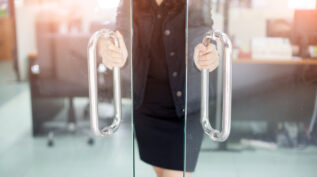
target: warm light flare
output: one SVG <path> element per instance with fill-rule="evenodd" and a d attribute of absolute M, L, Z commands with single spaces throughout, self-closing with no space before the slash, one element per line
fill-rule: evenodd
<path fill-rule="evenodd" d="M 316 0 L 288 0 L 288 7 L 292 9 L 315 9 L 316 7 Z"/>
<path fill-rule="evenodd" d="M 120 0 L 97 0 L 98 4 L 98 7 L 102 9 L 110 9 L 117 8 L 119 6 Z"/>

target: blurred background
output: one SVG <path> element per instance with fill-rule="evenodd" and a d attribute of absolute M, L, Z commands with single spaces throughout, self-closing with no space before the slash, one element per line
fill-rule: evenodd
<path fill-rule="evenodd" d="M 130 63 L 122 72 L 123 121 L 119 131 L 113 136 L 104 139 L 93 137 L 89 127 L 89 115 L 87 61 L 87 46 L 89 38 L 95 31 L 105 28 L 114 29 L 116 13 L 121 0 L 0 0 L 0 176 L 9 177 L 88 176 L 154 176 L 151 167 L 142 163 L 138 157 L 131 126 L 131 82 Z M 233 84 L 232 127 L 231 135 L 227 143 L 213 143 L 206 136 L 203 142 L 196 172 L 193 176 L 256 177 L 266 176 L 311 177 L 317 176 L 317 129 L 316 125 L 317 107 L 317 0 L 204 0 L 208 2 L 214 23 L 213 28 L 228 34 L 233 42 Z M 106 69 L 102 63 L 98 60 L 98 75 L 99 113 L 102 125 L 110 125 L 113 116 L 112 83 L 112 72 Z M 218 125 L 221 115 L 221 71 L 215 76 L 216 98 L 211 104 Z"/>

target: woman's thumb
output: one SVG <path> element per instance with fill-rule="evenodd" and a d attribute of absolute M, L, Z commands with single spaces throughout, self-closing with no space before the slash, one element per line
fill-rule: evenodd
<path fill-rule="evenodd" d="M 119 41 L 119 44 L 120 48 L 122 47 L 126 47 L 125 46 L 124 40 L 122 34 L 118 31 L 115 32 L 115 33 Z"/>

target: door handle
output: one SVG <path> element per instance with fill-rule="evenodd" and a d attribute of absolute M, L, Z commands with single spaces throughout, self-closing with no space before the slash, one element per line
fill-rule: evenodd
<path fill-rule="evenodd" d="M 112 135 L 119 128 L 122 117 L 121 108 L 121 88 L 120 71 L 120 67 L 113 67 L 113 83 L 114 103 L 115 115 L 113 121 L 111 125 L 100 130 L 99 128 L 98 105 L 98 97 L 97 74 L 97 64 L 96 49 L 97 43 L 99 38 L 108 38 L 112 39 L 115 45 L 119 48 L 119 42 L 114 32 L 106 29 L 104 29 L 94 33 L 90 39 L 88 45 L 88 64 L 89 86 L 89 90 L 90 112 L 90 119 L 91 129 L 96 136 L 105 136 Z"/>
<path fill-rule="evenodd" d="M 222 118 L 222 130 L 220 131 L 212 127 L 209 121 L 209 72 L 207 69 L 203 69 L 201 73 L 201 81 L 202 79 L 201 88 L 201 122 L 204 132 L 214 141 L 224 142 L 230 135 L 231 123 L 231 113 L 232 91 L 232 46 L 231 42 L 229 38 L 225 33 L 214 31 L 210 31 L 206 33 L 206 34 L 203 40 L 203 45 L 208 45 L 211 40 L 217 41 L 217 40 L 221 41 L 223 49 L 224 49 L 223 54 L 223 73 L 224 77 L 223 88 L 223 95 Z"/>

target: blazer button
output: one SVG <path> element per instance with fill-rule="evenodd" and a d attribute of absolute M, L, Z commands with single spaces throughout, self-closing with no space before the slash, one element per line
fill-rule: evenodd
<path fill-rule="evenodd" d="M 182 96 L 182 92 L 181 91 L 177 91 L 176 93 L 177 97 L 181 97 Z"/>
<path fill-rule="evenodd" d="M 172 75 L 173 77 L 177 77 L 178 75 L 178 73 L 177 72 L 173 72 Z"/>
<path fill-rule="evenodd" d="M 175 54 L 175 52 L 170 52 L 170 56 L 174 56 Z"/>
<path fill-rule="evenodd" d="M 159 19 L 163 16 L 160 14 L 158 14 L 157 17 Z"/>
<path fill-rule="evenodd" d="M 167 36 L 169 36 L 171 32 L 169 31 L 171 30 L 165 30 L 164 34 Z"/>

